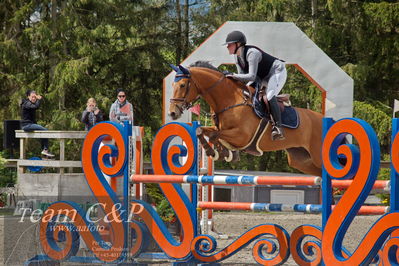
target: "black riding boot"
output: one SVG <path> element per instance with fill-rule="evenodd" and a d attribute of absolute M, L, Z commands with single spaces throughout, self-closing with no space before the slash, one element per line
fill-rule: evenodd
<path fill-rule="evenodd" d="M 273 117 L 274 121 L 274 125 L 272 131 L 272 140 L 274 140 L 281 139 L 279 140 L 285 139 L 282 126 L 281 113 L 280 109 L 278 105 L 277 99 L 274 95 L 273 97 L 269 102 L 271 113 Z"/>

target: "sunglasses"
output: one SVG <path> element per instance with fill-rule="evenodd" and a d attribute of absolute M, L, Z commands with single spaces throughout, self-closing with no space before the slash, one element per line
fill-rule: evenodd
<path fill-rule="evenodd" d="M 118 95 L 119 98 L 125 98 L 127 96 L 125 95 Z"/>

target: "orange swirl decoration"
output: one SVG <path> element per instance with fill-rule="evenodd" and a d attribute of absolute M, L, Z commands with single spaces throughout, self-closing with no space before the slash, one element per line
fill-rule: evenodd
<path fill-rule="evenodd" d="M 380 265 L 398 265 L 399 251 L 398 252 L 399 242 L 399 237 L 392 237 L 387 240 L 387 241 L 384 246 L 383 250 L 379 252 L 380 260 L 379 266 Z"/>
<path fill-rule="evenodd" d="M 321 248 L 321 244 L 322 232 L 320 227 L 312 225 L 301 225 L 294 230 L 291 234 L 290 243 L 290 248 L 292 256 L 295 261 L 298 265 L 320 265 L 322 259 Z M 309 238 L 313 240 L 308 240 L 302 244 L 305 238 Z"/>
<path fill-rule="evenodd" d="M 399 209 L 399 160 L 399 119 L 395 118 L 392 122 L 392 135 L 391 158 L 391 196 L 390 200 L 391 204 L 391 211 L 398 211 Z M 381 257 L 380 264 L 381 265 L 399 264 L 399 230 L 395 230 L 391 235 L 387 242 L 386 242 L 382 251 Z"/>
<path fill-rule="evenodd" d="M 153 209 L 150 205 L 140 201 L 135 201 L 144 207 L 142 211 L 137 215 L 144 221 L 156 242 L 166 255 L 174 259 L 181 260 L 186 260 L 191 257 L 190 244 L 196 233 L 195 204 L 190 201 L 182 189 L 178 184 L 174 184 L 160 183 L 159 185 L 166 198 L 169 202 L 182 226 L 181 242 L 176 241 L 169 232 L 157 213 Z M 155 138 L 152 149 L 152 161 L 154 174 L 164 175 L 167 174 L 197 174 L 197 139 L 195 135 L 196 123 L 193 127 L 186 124 L 174 123 L 169 123 L 161 128 L 158 132 Z M 183 141 L 185 146 L 176 144 L 171 146 L 173 140 Z M 180 163 L 179 157 L 185 157 L 185 163 Z"/>
<path fill-rule="evenodd" d="M 192 242 L 191 247 L 194 257 L 200 261 L 208 263 L 217 262 L 228 258 L 247 246 L 250 242 L 255 241 L 252 251 L 253 256 L 256 262 L 263 265 L 280 265 L 287 261 L 290 254 L 289 249 L 289 235 L 283 227 L 273 224 L 263 224 L 252 228 L 243 234 L 226 247 L 216 253 L 212 254 L 217 248 L 216 241 L 212 236 L 206 235 L 198 235 Z M 267 239 L 258 239 L 262 236 L 271 236 L 275 239 L 279 246 L 278 251 L 276 243 L 269 238 Z M 267 257 L 263 255 L 263 251 L 270 255 Z"/>
<path fill-rule="evenodd" d="M 377 254 L 379 250 L 391 232 L 399 227 L 399 213 L 395 212 L 384 215 L 372 226 L 359 245 L 355 252 L 347 257 L 343 251 L 342 242 L 348 228 L 371 190 L 376 179 L 379 168 L 380 155 L 379 146 L 376 134 L 370 126 L 362 120 L 353 118 L 340 120 L 331 126 L 324 139 L 322 154 L 325 171 L 332 178 L 346 178 L 353 177 L 353 181 L 351 185 L 333 210 L 325 226 L 322 239 L 322 248 L 323 260 L 326 265 L 362 265 L 369 264 Z M 358 146 L 347 144 L 341 145 L 343 138 L 346 134 L 351 134 L 357 142 Z M 347 161 L 346 165 L 342 166 L 339 162 L 339 155 L 346 157 Z"/>
<path fill-rule="evenodd" d="M 94 255 L 99 259 L 106 262 L 113 262 L 123 260 L 125 255 L 126 233 L 125 227 L 127 215 L 126 209 L 108 183 L 104 177 L 103 173 L 112 177 L 118 176 L 122 174 L 127 174 L 127 142 L 128 128 L 118 124 L 106 122 L 98 124 L 89 131 L 84 141 L 82 153 L 82 165 L 88 184 L 109 221 L 110 232 L 113 232 L 115 237 L 108 242 L 103 241 L 97 229 L 97 225 L 92 222 L 88 216 L 76 203 L 68 202 L 57 202 L 51 205 L 46 211 L 43 216 L 40 227 L 40 239 L 44 252 L 53 259 L 58 260 L 64 260 L 75 253 L 76 245 L 71 244 L 76 242 L 76 233 L 78 232 Z M 111 137 L 115 140 L 115 145 L 105 145 L 99 150 L 100 144 L 107 135 Z M 65 236 L 65 244 L 63 248 L 57 245 L 56 241 L 61 234 Z M 64 224 L 56 223 L 58 219 L 66 217 L 69 226 Z M 114 165 L 109 164 L 111 156 L 116 159 Z"/>

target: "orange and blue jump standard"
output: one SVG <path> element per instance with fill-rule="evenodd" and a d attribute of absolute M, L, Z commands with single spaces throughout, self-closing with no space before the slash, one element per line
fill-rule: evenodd
<path fill-rule="evenodd" d="M 135 151 L 131 146 L 131 126 L 106 122 L 97 124 L 87 133 L 82 152 L 82 164 L 86 178 L 103 216 L 101 221 L 95 220 L 75 202 L 61 201 L 51 204 L 43 214 L 40 225 L 40 242 L 44 253 L 29 260 L 26 264 L 49 260 L 89 263 L 135 263 L 137 258 L 166 258 L 176 264 L 218 263 L 234 255 L 252 243 L 253 261 L 263 265 L 280 265 L 285 263 L 291 254 L 298 265 L 367 265 L 371 263 L 386 265 L 398 264 L 399 201 L 398 197 L 399 159 L 399 119 L 393 119 L 391 155 L 391 181 L 376 181 L 380 165 L 380 149 L 376 133 L 365 121 L 354 118 L 342 119 L 336 122 L 328 118 L 323 119 L 323 143 L 322 147 L 323 177 L 310 177 L 305 180 L 283 177 L 278 180 L 265 176 L 199 176 L 199 146 L 196 135 L 199 124 L 170 123 L 160 128 L 154 140 L 151 155 L 154 175 L 131 175 L 130 168 L 132 164 L 130 151 Z M 221 209 L 263 211 L 322 212 L 322 226 L 300 225 L 289 235 L 283 224 L 261 224 L 243 232 L 229 244 L 216 251 L 217 240 L 210 235 L 199 232 L 197 209 Z M 261 203 L 206 202 L 198 200 L 198 184 L 221 184 L 241 186 L 255 186 L 263 184 L 293 185 L 298 186 L 306 184 L 322 186 L 323 205 L 292 205 Z M 179 239 L 174 238 L 156 211 L 150 204 L 138 199 L 131 199 L 131 183 L 158 183 L 182 227 Z M 351 252 L 346 249 L 343 243 L 347 231 L 356 215 L 363 212 L 381 215 L 362 239 L 357 249 Z M 389 186 L 391 191 L 390 209 L 385 207 L 362 206 L 372 188 L 389 190 Z M 105 176 L 112 178 L 123 176 L 123 194 L 120 198 L 111 187 Z M 332 205 L 332 187 L 347 188 L 337 205 Z M 91 257 L 76 256 L 82 239 L 92 253 Z M 163 253 L 154 253 L 147 250 L 149 239 L 154 239 Z M 114 139 L 113 144 L 100 145 L 105 137 Z M 188 184 L 192 187 L 186 195 L 180 184 Z M 356 145 L 347 142 L 347 136 L 352 136 Z"/>

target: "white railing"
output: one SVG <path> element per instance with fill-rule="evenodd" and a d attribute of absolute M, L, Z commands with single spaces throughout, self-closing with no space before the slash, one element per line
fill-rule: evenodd
<path fill-rule="evenodd" d="M 16 138 L 20 138 L 20 157 L 17 161 L 18 172 L 23 173 L 25 167 L 30 166 L 39 166 L 46 167 L 59 168 L 62 175 L 66 168 L 79 168 L 82 166 L 81 161 L 73 161 L 65 159 L 65 140 L 70 139 L 84 139 L 88 131 L 36 131 L 28 132 L 21 130 L 16 130 Z M 30 160 L 25 158 L 26 154 L 26 147 L 27 141 L 32 138 L 42 138 L 55 139 L 59 140 L 60 147 L 59 160 Z"/>

